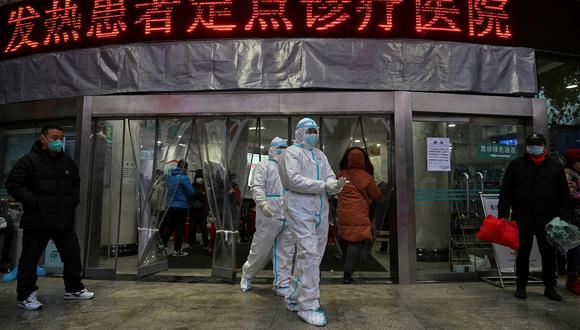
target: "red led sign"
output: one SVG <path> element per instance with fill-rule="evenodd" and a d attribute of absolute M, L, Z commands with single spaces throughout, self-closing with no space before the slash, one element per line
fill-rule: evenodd
<path fill-rule="evenodd" d="M 31 0 L 0 7 L 0 59 L 36 53 L 121 43 L 188 39 L 313 37 L 390 38 L 414 38 L 525 46 L 550 49 L 558 48 L 553 39 L 542 41 L 542 37 L 550 26 L 543 26 L 530 16 L 536 9 L 545 15 L 560 19 L 551 26 L 558 29 L 567 28 L 567 32 L 580 30 L 577 24 L 570 23 L 560 12 L 550 14 L 549 0 L 298 0 L 82 0 Z M 580 50 L 577 42 L 564 47 Z M 571 3 L 568 7 L 580 7 Z M 538 36 L 540 30 L 545 32 Z"/>

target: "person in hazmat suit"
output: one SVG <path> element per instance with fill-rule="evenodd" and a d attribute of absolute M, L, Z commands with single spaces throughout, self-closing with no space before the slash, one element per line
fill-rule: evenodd
<path fill-rule="evenodd" d="M 285 203 L 286 215 L 289 227 L 296 241 L 296 263 L 291 284 L 291 292 L 285 299 L 287 308 L 292 311 L 297 311 L 299 317 L 309 324 L 323 327 L 327 322 L 325 313 L 320 308 L 319 298 L 320 266 L 327 242 L 329 226 L 328 219 L 329 210 L 328 195 L 337 195 L 346 183 L 346 179 L 337 180 L 326 157 L 322 151 L 315 147 L 318 142 L 319 127 L 315 121 L 309 118 L 303 118 L 297 125 L 295 133 L 295 144 L 286 149 L 280 162 L 280 177 L 283 185 L 286 190 Z"/>
<path fill-rule="evenodd" d="M 287 225 L 287 221 L 284 212 L 284 191 L 279 176 L 278 163 L 288 142 L 276 136 L 272 141 L 268 154 L 268 159 L 264 160 L 257 164 L 250 184 L 252 196 L 257 206 L 256 211 L 256 227 L 247 261 L 243 264 L 240 288 L 245 292 L 251 289 L 251 281 L 259 271 L 263 269 L 267 262 L 272 260 L 274 277 L 274 292 L 280 296 L 287 296 L 289 292 L 295 245 Z"/>

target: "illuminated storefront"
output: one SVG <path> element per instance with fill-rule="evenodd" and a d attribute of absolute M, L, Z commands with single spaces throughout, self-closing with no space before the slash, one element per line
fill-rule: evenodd
<path fill-rule="evenodd" d="M 580 13 L 578 1 L 565 1 L 556 8 L 549 1 L 477 0 L 138 0 L 45 0 L 17 2 L 0 8 L 0 98 L 2 180 L 13 161 L 45 121 L 59 121 L 71 128 L 70 142 L 84 179 L 78 230 L 84 242 L 85 263 L 88 276 L 113 276 L 126 270 L 143 275 L 168 269 L 168 259 L 159 249 L 155 234 L 160 222 L 150 199 L 157 170 L 163 171 L 178 158 L 189 159 L 192 171 L 200 167 L 215 196 L 211 205 L 217 228 L 213 261 L 196 260 L 216 276 L 233 277 L 237 258 L 244 245 L 235 243 L 240 233 L 238 221 L 247 214 L 248 200 L 235 203 L 222 196 L 228 189 L 228 178 L 234 173 L 241 188 L 245 187 L 253 164 L 262 158 L 269 139 L 275 134 L 291 140 L 296 120 L 306 115 L 315 117 L 322 125 L 321 145 L 335 166 L 348 146 L 366 147 L 377 169 L 376 180 L 384 184 L 384 209 L 375 215 L 379 223 L 389 223 L 376 230 L 390 233 L 390 253 L 382 255 L 373 249 L 379 277 L 410 284 L 418 280 L 476 278 L 484 273 L 471 267 L 485 252 L 468 248 L 455 237 L 460 230 L 458 221 L 479 219 L 478 192 L 496 192 L 506 162 L 523 152 L 521 145 L 526 132 L 533 129 L 547 133 L 546 101 L 533 98 L 538 93 L 537 50 L 560 53 L 572 58 L 580 55 L 579 30 L 572 13 Z M 429 171 L 427 137 L 449 138 L 452 146 L 450 171 Z"/>

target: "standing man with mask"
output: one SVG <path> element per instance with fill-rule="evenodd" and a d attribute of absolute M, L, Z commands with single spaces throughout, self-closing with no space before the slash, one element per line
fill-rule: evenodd
<path fill-rule="evenodd" d="M 542 258 L 542 278 L 545 288 L 544 295 L 553 301 L 561 301 L 562 299 L 555 289 L 557 283 L 556 264 L 556 250 L 547 242 L 545 227 L 554 217 L 566 218 L 569 206 L 569 197 L 567 181 L 563 166 L 558 162 L 550 158 L 546 149 L 546 141 L 544 136 L 538 133 L 534 133 L 526 138 L 526 155 L 510 162 L 505 172 L 501 187 L 498 209 L 499 218 L 508 219 L 511 211 L 511 219 L 517 221 L 519 233 L 519 248 L 517 252 L 516 267 L 517 287 L 514 297 L 521 299 L 527 299 L 526 287 L 529 275 L 529 259 L 535 235 Z"/>
<path fill-rule="evenodd" d="M 94 293 L 87 290 L 82 283 L 82 267 L 79 242 L 75 230 L 75 210 L 80 200 L 80 179 L 78 170 L 72 159 L 64 153 L 64 130 L 58 126 L 48 125 L 42 128 L 40 138 L 34 145 L 31 152 L 17 161 L 6 180 L 6 187 L 9 194 L 22 204 L 24 210 L 20 225 L 23 230 L 22 248 L 17 277 L 17 293 L 18 307 L 29 310 L 35 310 L 43 307 L 37 298 L 37 264 L 49 240 L 53 239 L 64 265 L 63 277 L 65 285 L 64 300 L 86 300 L 94 297 Z"/>
<path fill-rule="evenodd" d="M 256 211 L 256 231 L 253 238 L 248 258 L 242 268 L 243 272 L 240 285 L 243 292 L 250 290 L 252 280 L 255 276 L 273 256 L 274 292 L 279 296 L 285 296 L 289 294 L 292 266 L 295 249 L 294 242 L 291 235 L 284 212 L 284 189 L 280 180 L 278 163 L 288 144 L 283 139 L 276 137 L 272 140 L 267 159 L 259 162 L 254 171 L 251 183 L 252 196 L 257 206 Z"/>
<path fill-rule="evenodd" d="M 327 242 L 329 225 L 328 220 L 329 206 L 327 193 L 331 195 L 338 194 L 346 182 L 345 178 L 337 181 L 326 157 L 323 152 L 315 147 L 318 142 L 318 126 L 315 121 L 309 118 L 304 118 L 298 122 L 295 134 L 295 144 L 286 149 L 280 163 L 280 175 L 283 186 L 287 190 L 286 199 L 286 214 L 291 232 L 296 240 L 296 264 L 292 284 L 292 293 L 286 297 L 287 309 L 298 312 L 298 316 L 308 323 L 317 326 L 324 326 L 327 322 L 325 313 L 320 308 L 319 298 L 320 266 Z"/>

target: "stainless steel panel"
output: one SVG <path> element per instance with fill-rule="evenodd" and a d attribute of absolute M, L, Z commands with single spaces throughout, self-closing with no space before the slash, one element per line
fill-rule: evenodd
<path fill-rule="evenodd" d="M 416 283 L 416 239 L 414 193 L 413 155 L 412 132 L 412 95 L 408 92 L 395 92 L 395 112 L 394 116 L 395 132 L 395 156 L 396 178 L 396 193 L 397 213 L 396 234 L 397 248 L 398 268 L 395 280 L 401 284 L 409 284 Z"/>
<path fill-rule="evenodd" d="M 98 96 L 92 97 L 92 115 L 97 116 L 115 117 L 140 116 L 179 116 L 230 115 L 234 114 L 253 115 L 277 115 L 319 113 L 349 113 L 353 114 L 368 113 L 385 113 L 394 111 L 394 98 L 392 92 L 343 92 L 257 93 L 206 93 L 183 95 L 136 95 Z"/>
<path fill-rule="evenodd" d="M 69 118 L 74 118 L 77 114 L 78 110 L 82 107 L 82 98 L 65 98 L 61 99 L 57 99 L 9 104 L 0 104 L 0 122 L 4 123 L 9 122 L 37 120 Z"/>
<path fill-rule="evenodd" d="M 90 96 L 83 99 L 83 105 L 77 110 L 76 123 L 76 143 L 75 158 L 81 179 L 80 186 L 81 195 L 80 196 L 80 202 L 76 210 L 76 230 L 81 250 L 81 254 L 84 260 L 87 239 L 86 237 L 88 222 L 90 218 L 89 209 L 90 193 L 91 161 L 91 153 L 92 118 Z"/>
<path fill-rule="evenodd" d="M 412 98 L 413 112 L 419 112 L 445 114 L 467 114 L 485 116 L 489 116 L 532 117 L 532 98 L 495 96 L 471 95 L 432 93 L 426 93 L 412 92 Z"/>

